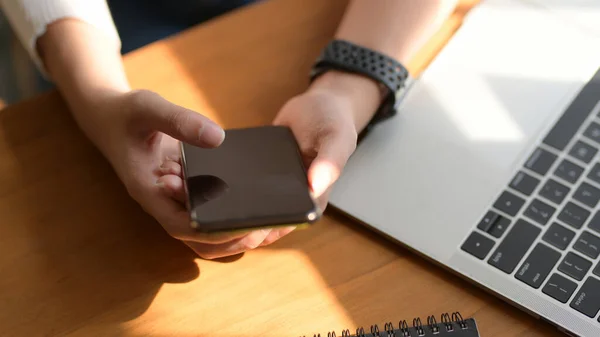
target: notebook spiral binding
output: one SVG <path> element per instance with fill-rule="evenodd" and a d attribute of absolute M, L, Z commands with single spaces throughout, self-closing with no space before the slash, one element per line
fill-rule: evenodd
<path fill-rule="evenodd" d="M 378 337 L 402 337 L 429 336 L 438 335 L 443 328 L 448 333 L 452 332 L 456 329 L 467 329 L 468 326 L 466 321 L 458 311 L 451 314 L 445 313 L 441 314 L 441 323 L 438 323 L 436 319 L 433 315 L 427 317 L 427 322 L 424 326 L 420 318 L 414 318 L 412 324 L 411 328 L 405 319 L 400 321 L 397 330 L 394 326 L 392 322 L 385 323 L 382 331 L 377 324 L 371 325 L 369 334 L 363 327 L 357 328 L 354 336 L 348 328 L 342 331 L 341 337 L 367 337 L 371 336 Z M 327 333 L 327 337 L 336 337 L 336 333 L 332 331 Z M 321 334 L 314 334 L 313 337 L 321 337 Z M 411 331 L 417 332 L 417 335 L 412 335 Z"/>

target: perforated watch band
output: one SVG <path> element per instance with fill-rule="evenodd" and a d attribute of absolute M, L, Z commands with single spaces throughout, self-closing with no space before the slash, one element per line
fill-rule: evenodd
<path fill-rule="evenodd" d="M 400 63 L 394 59 L 376 51 L 355 44 L 344 40 L 333 40 L 328 44 L 314 64 L 311 74 L 311 81 L 327 71 L 332 69 L 350 72 L 364 75 L 380 83 L 385 86 L 388 92 L 377 112 L 375 114 L 369 126 L 396 114 L 398 102 L 397 95 L 402 91 L 409 76 L 408 70 Z"/>

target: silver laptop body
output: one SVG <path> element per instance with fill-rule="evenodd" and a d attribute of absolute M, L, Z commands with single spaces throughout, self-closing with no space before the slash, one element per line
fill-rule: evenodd
<path fill-rule="evenodd" d="M 520 308 L 554 324 L 563 331 L 582 336 L 600 336 L 600 214 L 600 74 L 600 0 L 484 0 L 469 13 L 463 25 L 423 74 L 415 80 L 404 98 L 398 115 L 376 127 L 359 145 L 333 190 L 330 205 L 378 232 L 479 285 Z"/>

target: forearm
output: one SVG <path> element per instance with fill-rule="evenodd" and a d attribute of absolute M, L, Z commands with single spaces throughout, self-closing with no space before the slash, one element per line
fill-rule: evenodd
<path fill-rule="evenodd" d="M 335 35 L 335 39 L 343 39 L 380 52 L 394 58 L 401 63 L 406 65 L 416 53 L 439 28 L 442 23 L 456 7 L 457 0 L 351 0 Z M 361 129 L 366 125 L 381 102 L 381 93 L 376 83 L 365 77 L 336 72 L 329 72 L 313 84 L 318 90 L 322 87 L 355 97 L 353 112 L 357 129 Z"/>
<path fill-rule="evenodd" d="M 119 57 L 120 40 L 106 0 L 0 0 L 0 7 L 23 46 L 41 71 L 50 74 L 51 80 L 55 82 L 70 104 L 78 105 L 94 93 L 88 85 L 114 87 L 122 86 L 122 72 Z"/>
<path fill-rule="evenodd" d="M 418 50 L 435 32 L 456 7 L 458 0 L 351 0 L 346 12 L 336 34 L 336 38 L 344 39 L 381 52 L 396 59 L 403 64 L 407 64 Z"/>
<path fill-rule="evenodd" d="M 46 33 L 38 39 L 37 48 L 43 63 L 52 80 L 68 103 L 76 111 L 87 108 L 101 100 L 106 95 L 125 92 L 129 90 L 129 85 L 123 68 L 121 56 L 113 41 L 92 26 L 78 20 L 64 19 L 49 25 Z"/>
<path fill-rule="evenodd" d="M 100 116 L 97 112 L 103 109 L 96 109 L 110 97 L 126 92 L 130 89 L 123 67 L 120 52 L 115 43 L 99 30 L 88 24 L 74 19 L 64 19 L 51 24 L 44 35 L 39 38 L 37 44 L 37 49 L 44 66 L 49 75 L 66 101 L 74 117 L 87 136 L 91 138 L 97 145 L 101 145 L 103 130 L 99 130 L 98 123 L 111 116 Z"/>

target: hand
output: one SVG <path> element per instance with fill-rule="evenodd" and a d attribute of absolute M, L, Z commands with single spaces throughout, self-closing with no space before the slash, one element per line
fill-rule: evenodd
<path fill-rule="evenodd" d="M 182 240 L 201 257 L 209 259 L 237 254 L 275 241 L 292 230 L 291 228 L 272 230 L 261 230 L 245 233 L 214 235 L 205 235 L 195 232 L 191 227 L 188 213 L 184 206 L 186 197 L 183 189 L 182 170 L 180 163 L 179 140 L 198 146 L 208 148 L 220 146 L 224 138 L 224 132 L 221 127 L 202 115 L 171 103 L 154 93 L 147 91 L 134 91 L 129 93 L 110 95 L 95 107 L 93 114 L 87 114 L 84 121 L 79 113 L 79 124 L 108 159 L 130 194 L 142 207 L 145 211 L 154 217 L 172 237 Z M 98 116 L 90 122 L 89 116 Z"/>
<path fill-rule="evenodd" d="M 284 125 L 290 127 L 298 142 L 308 171 L 309 184 L 321 210 L 325 210 L 332 185 L 339 177 L 343 169 L 356 147 L 358 134 L 366 125 L 371 118 L 381 100 L 381 94 L 375 82 L 361 76 L 331 71 L 318 78 L 307 91 L 293 98 L 284 105 L 274 120 L 274 125 Z"/>

